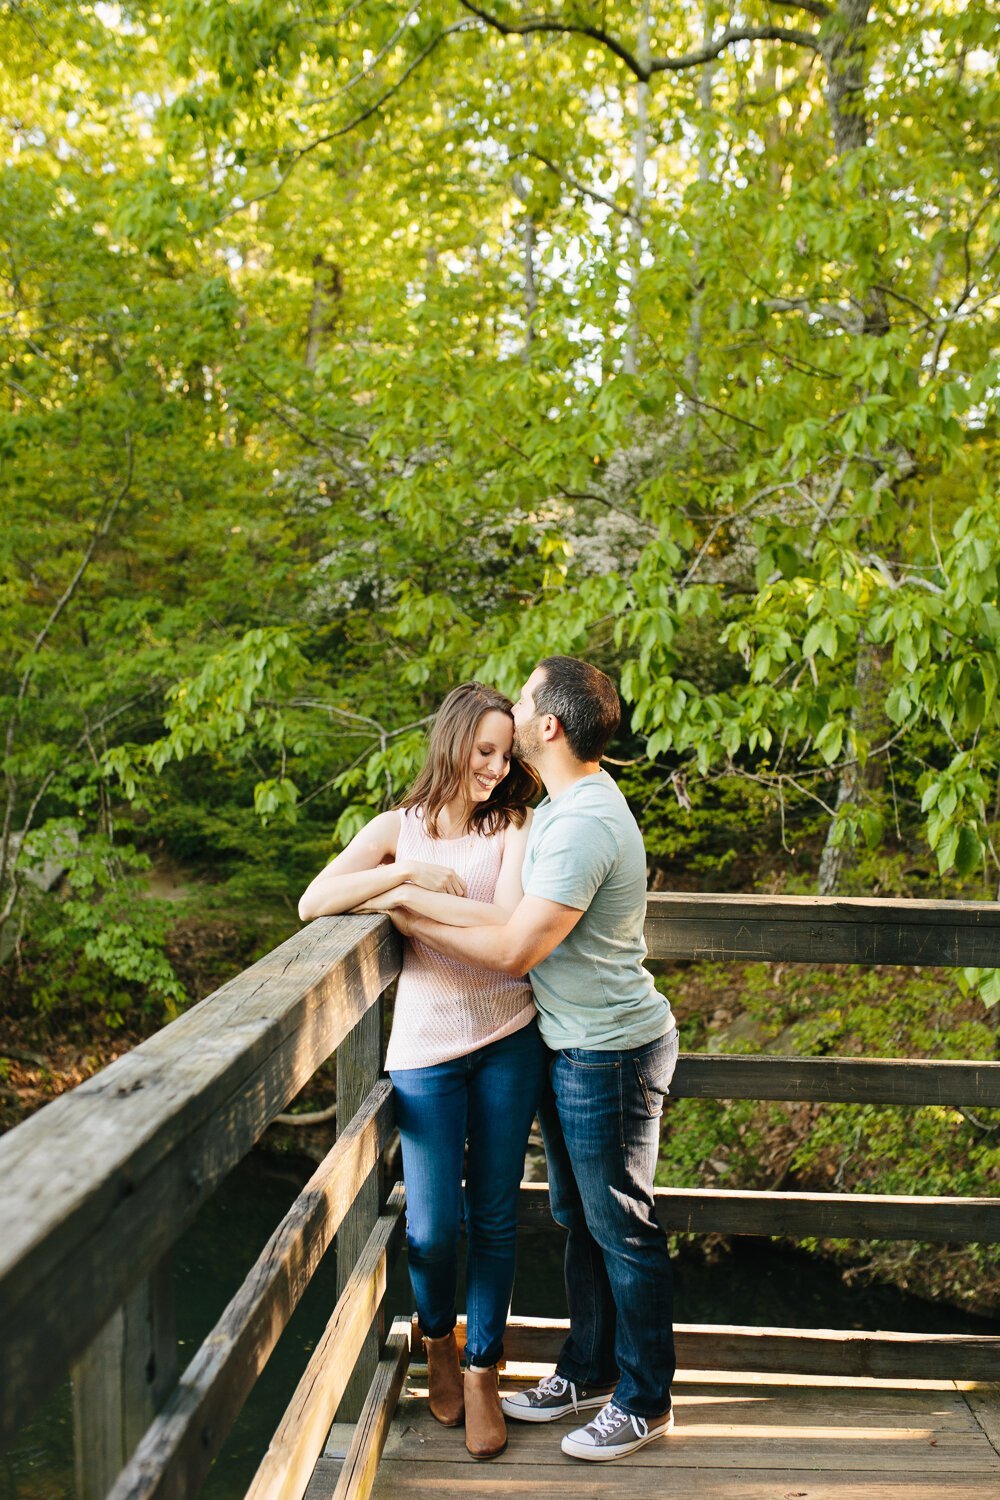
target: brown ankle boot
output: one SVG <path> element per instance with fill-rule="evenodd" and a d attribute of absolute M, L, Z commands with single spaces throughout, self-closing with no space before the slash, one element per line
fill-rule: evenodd
<path fill-rule="evenodd" d="M 463 1380 L 459 1365 L 458 1350 L 454 1330 L 447 1335 L 434 1339 L 424 1336 L 428 1362 L 428 1403 L 432 1414 L 437 1421 L 448 1427 L 460 1426 L 465 1415 Z"/>
<path fill-rule="evenodd" d="M 466 1448 L 475 1459 L 489 1459 L 503 1452 L 507 1445 L 506 1425 L 500 1403 L 497 1366 L 484 1369 L 466 1369 L 465 1379 Z"/>

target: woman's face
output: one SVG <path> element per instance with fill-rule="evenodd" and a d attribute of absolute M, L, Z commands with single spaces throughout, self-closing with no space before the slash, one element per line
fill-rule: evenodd
<path fill-rule="evenodd" d="M 478 724 L 469 765 L 469 788 L 471 801 L 475 803 L 487 801 L 495 786 L 508 774 L 513 738 L 513 725 L 509 716 L 498 710 L 492 710 L 483 715 Z"/>

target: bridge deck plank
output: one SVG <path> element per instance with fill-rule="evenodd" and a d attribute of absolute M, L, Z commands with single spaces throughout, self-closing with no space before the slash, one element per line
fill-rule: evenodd
<path fill-rule="evenodd" d="M 558 1494 L 632 1500 L 665 1493 L 665 1485 L 695 1500 L 767 1500 L 793 1495 L 808 1500 L 934 1500 L 954 1496 L 994 1500 L 1000 1486 L 1000 1456 L 962 1391 L 951 1381 L 906 1388 L 897 1383 L 735 1375 L 723 1381 L 706 1374 L 679 1377 L 675 1390 L 677 1425 L 672 1436 L 612 1465 L 587 1465 L 563 1456 L 558 1443 L 570 1420 L 550 1425 L 509 1424 L 508 1451 L 489 1463 L 476 1462 L 465 1454 L 462 1431 L 443 1428 L 429 1416 L 419 1368 L 413 1368 L 394 1420 L 373 1492 L 373 1500 L 399 1500 L 433 1494 L 437 1500 L 480 1495 L 512 1497 Z M 505 1389 L 524 1382 L 504 1376 Z"/>

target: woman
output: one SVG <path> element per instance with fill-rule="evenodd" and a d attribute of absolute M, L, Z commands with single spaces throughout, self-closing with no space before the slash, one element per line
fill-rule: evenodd
<path fill-rule="evenodd" d="M 395 1090 L 407 1196 L 407 1235 L 411 1281 L 428 1354 L 430 1411 L 446 1425 L 466 1424 L 466 1447 L 477 1458 L 493 1457 L 507 1446 L 496 1372 L 513 1287 L 517 1199 L 527 1140 L 547 1066 L 528 981 L 451 960 L 415 942 L 406 942 L 386 1063 Z M 503 924 L 521 899 L 520 874 L 530 819 L 527 802 L 540 790 L 534 771 L 511 759 L 513 721 L 509 699 L 473 681 L 449 692 L 434 720 L 426 763 L 398 810 L 378 815 L 310 885 L 298 905 L 302 920 L 353 910 L 388 910 L 399 904 L 453 925 Z M 462 1207 L 462 1169 L 466 1141 L 467 1319 L 466 1374 L 462 1381 L 455 1338 L 457 1246 Z"/>

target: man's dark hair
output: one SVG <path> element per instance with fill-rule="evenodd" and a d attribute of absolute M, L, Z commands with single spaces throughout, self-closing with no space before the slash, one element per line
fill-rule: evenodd
<path fill-rule="evenodd" d="M 607 675 L 589 663 L 567 656 L 553 656 L 538 662 L 538 669 L 544 673 L 544 681 L 534 692 L 534 702 L 537 713 L 554 715 L 562 726 L 570 751 L 578 760 L 586 762 L 600 760 L 619 725 L 621 717 L 621 706 L 615 685 Z"/>

